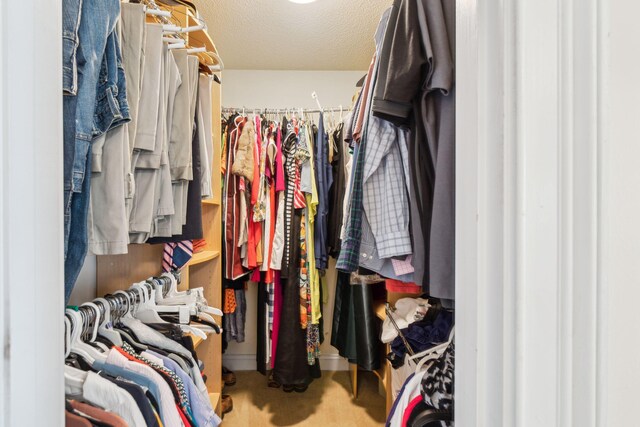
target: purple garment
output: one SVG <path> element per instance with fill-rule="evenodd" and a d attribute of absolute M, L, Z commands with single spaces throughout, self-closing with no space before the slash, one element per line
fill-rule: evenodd
<path fill-rule="evenodd" d="M 147 350 L 147 352 L 163 361 L 165 367 L 175 373 L 183 382 L 189 399 L 192 412 L 198 427 L 217 427 L 221 422 L 221 420 L 212 408 L 207 396 L 203 396 L 196 386 L 191 378 L 176 362 L 169 358 L 151 350 Z"/>

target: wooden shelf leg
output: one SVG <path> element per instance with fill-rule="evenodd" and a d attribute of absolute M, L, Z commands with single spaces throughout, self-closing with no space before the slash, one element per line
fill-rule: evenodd
<path fill-rule="evenodd" d="M 358 385 L 357 381 L 358 375 L 358 368 L 357 364 L 349 363 L 350 380 L 351 382 L 352 392 L 354 399 L 357 399 L 358 395 Z"/>

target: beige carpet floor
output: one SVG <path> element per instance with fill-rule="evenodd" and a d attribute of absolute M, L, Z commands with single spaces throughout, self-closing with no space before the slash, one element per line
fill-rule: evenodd
<path fill-rule="evenodd" d="M 359 372 L 358 378 L 359 386 L 359 394 L 357 399 L 352 398 L 348 372 L 323 372 L 322 378 L 313 381 L 305 393 L 285 393 L 280 389 L 268 388 L 266 377 L 256 372 L 236 371 L 237 379 L 236 385 L 225 388 L 224 392 L 233 396 L 234 410 L 224 416 L 223 427 L 242 427 L 283 426 L 360 427 L 385 425 L 385 399 L 378 394 L 377 378 L 370 372 Z"/>

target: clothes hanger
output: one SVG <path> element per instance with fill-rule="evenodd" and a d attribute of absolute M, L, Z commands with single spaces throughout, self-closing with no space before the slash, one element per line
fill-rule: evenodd
<path fill-rule="evenodd" d="M 311 95 L 312 97 L 315 101 L 321 113 L 323 112 L 323 109 L 320 103 L 316 92 L 314 90 Z"/>
<path fill-rule="evenodd" d="M 64 320 L 65 330 L 64 328 L 65 346 L 65 350 L 64 357 L 65 359 L 69 356 L 70 352 L 70 341 L 71 327 L 71 322 L 67 314 L 65 312 Z"/>
<path fill-rule="evenodd" d="M 169 273 L 164 273 L 162 277 L 167 278 L 170 282 L 170 286 L 167 293 L 159 303 L 165 305 L 189 305 L 194 304 L 200 314 L 208 313 L 219 316 L 223 316 L 223 312 L 217 308 L 208 306 L 206 299 L 204 296 L 204 288 L 202 287 L 194 288 L 184 292 L 177 291 L 177 280 Z M 214 319 L 209 316 L 206 320 L 214 322 Z"/>
<path fill-rule="evenodd" d="M 70 315 L 71 324 L 70 347 L 70 353 L 77 354 L 82 357 L 92 366 L 96 360 L 106 361 L 106 356 L 98 351 L 93 347 L 85 343 L 81 340 L 81 336 L 83 328 L 82 320 L 82 316 L 79 311 L 77 311 L 70 309 L 66 309 L 66 313 Z"/>
<path fill-rule="evenodd" d="M 178 6 L 185 6 L 189 9 L 190 9 L 193 14 L 199 16 L 196 6 L 192 3 L 188 1 L 184 0 L 156 0 L 161 3 L 167 7 Z"/>
<path fill-rule="evenodd" d="M 194 316 L 200 316 L 207 321 L 216 322 L 213 318 L 204 313 L 209 313 L 222 316 L 222 311 L 216 308 L 208 306 L 204 297 L 204 288 L 195 288 L 181 292 L 177 291 L 177 281 L 174 276 L 169 273 L 165 273 L 161 278 L 169 282 L 169 288 L 166 293 L 160 301 L 160 305 L 171 306 L 184 306 L 189 308 L 189 315 Z"/>
<path fill-rule="evenodd" d="M 177 313 L 179 322 L 178 324 L 183 331 L 197 335 L 206 340 L 206 334 L 200 332 L 191 327 L 187 324 L 190 316 L 191 308 L 187 306 L 176 306 L 158 305 L 156 302 L 156 296 L 159 292 L 150 292 L 150 299 L 142 306 L 146 309 L 145 313 L 154 313 L 161 320 L 156 322 L 144 322 L 147 323 L 171 323 L 160 317 L 159 314 L 161 312 L 165 314 Z M 164 286 L 163 282 L 166 282 L 169 276 L 166 276 L 159 279 L 156 283 L 160 282 L 159 285 L 161 290 Z M 149 280 L 141 286 L 152 286 Z M 138 319 L 144 320 L 138 315 Z"/>
<path fill-rule="evenodd" d="M 159 316 L 158 311 L 155 310 L 152 304 L 148 304 L 145 291 L 140 283 L 134 283 L 130 289 L 135 291 L 140 295 L 141 301 L 136 312 L 134 317 L 144 323 L 168 323 L 163 319 Z M 177 312 L 177 310 L 172 310 L 172 312 Z"/>
<path fill-rule="evenodd" d="M 188 325 L 182 323 L 188 323 L 190 316 L 190 307 L 186 306 L 160 306 L 155 304 L 155 293 L 151 293 L 151 296 L 148 298 L 144 287 L 148 282 L 133 284 L 132 288 L 139 292 L 142 300 L 141 304 L 138 307 L 135 317 L 145 323 L 171 323 L 160 317 L 159 313 L 161 312 L 166 314 L 177 313 L 181 322 L 179 325 L 184 332 L 192 333 L 204 339 L 208 338 L 205 333 Z"/>
<path fill-rule="evenodd" d="M 86 328 L 87 333 L 85 334 L 84 339 L 90 342 L 94 342 L 97 337 L 100 318 L 100 309 L 95 303 L 91 302 L 86 302 L 79 306 L 80 310 L 84 307 L 89 308 L 87 309 L 92 310 L 87 317 Z"/>
<path fill-rule="evenodd" d="M 416 366 L 415 372 L 417 373 L 421 371 L 425 363 L 429 361 L 434 360 L 440 357 L 452 342 L 454 337 L 454 331 L 455 327 L 453 327 L 450 333 L 447 341 L 432 348 L 418 354 L 412 356 L 408 359 L 413 360 L 421 358 Z"/>
<path fill-rule="evenodd" d="M 99 351 L 105 352 L 109 350 L 103 343 L 96 341 L 101 317 L 101 310 L 94 302 L 86 302 L 79 307 L 79 311 L 85 318 L 84 324 L 85 326 L 83 337 L 83 341 L 90 345 L 99 349 Z"/>
<path fill-rule="evenodd" d="M 114 293 L 113 298 L 116 298 L 117 302 L 120 306 L 118 322 L 118 325 L 127 326 L 123 321 L 128 320 L 136 320 L 132 314 L 132 305 L 129 293 L 125 291 L 119 290 Z M 143 351 L 149 349 L 146 345 L 141 343 L 125 330 L 119 327 L 114 327 L 121 335 L 123 339 L 138 351 Z"/>
<path fill-rule="evenodd" d="M 105 298 L 97 298 L 93 301 L 100 307 L 102 307 L 103 314 L 102 317 L 102 321 L 99 325 L 98 330 L 98 334 L 105 338 L 109 341 L 115 345 L 120 347 L 124 344 L 121 336 L 119 332 L 113 329 L 111 318 L 111 305 L 109 301 Z"/>

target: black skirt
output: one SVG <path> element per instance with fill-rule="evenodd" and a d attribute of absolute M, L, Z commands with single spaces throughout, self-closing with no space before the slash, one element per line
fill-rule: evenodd
<path fill-rule="evenodd" d="M 285 385 L 305 385 L 311 383 L 313 371 L 314 377 L 319 375 L 319 364 L 317 363 L 313 366 L 308 365 L 307 359 L 306 336 L 306 330 L 302 329 L 300 323 L 300 298 L 299 279 L 301 210 L 295 210 L 291 223 L 290 248 L 290 256 L 287 265 L 282 265 L 282 306 L 276 355 L 273 374 L 275 381 Z"/>

